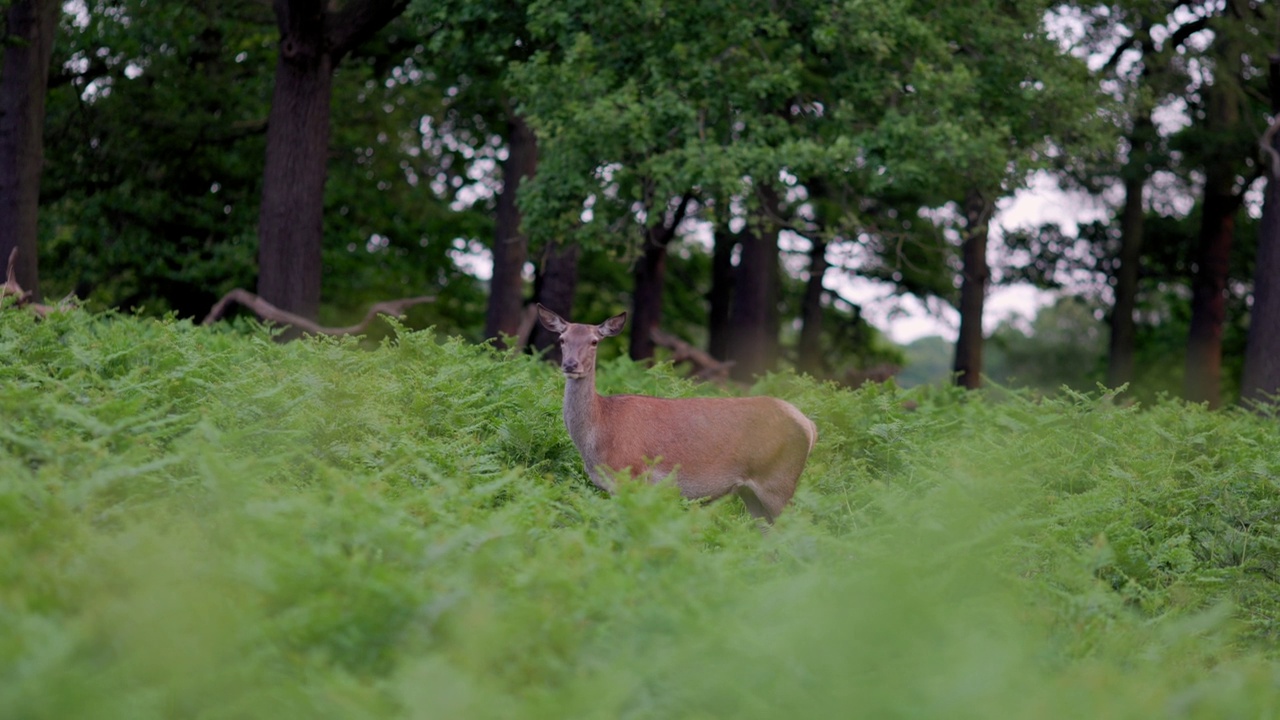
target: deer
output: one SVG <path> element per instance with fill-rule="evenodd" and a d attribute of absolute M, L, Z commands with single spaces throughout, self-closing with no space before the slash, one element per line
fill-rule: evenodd
<path fill-rule="evenodd" d="M 709 502 L 733 493 L 740 497 L 751 515 L 771 525 L 794 495 L 800 475 L 817 440 L 817 426 L 792 404 L 774 397 L 666 398 L 629 394 L 600 396 L 595 381 L 597 350 L 600 340 L 620 334 L 628 317 L 625 311 L 597 325 L 570 322 L 538 303 L 538 319 L 546 329 L 558 335 L 564 384 L 563 421 L 593 483 L 608 493 L 614 492 L 613 479 L 624 474 L 645 475 L 654 484 L 670 477 L 684 497 Z"/>

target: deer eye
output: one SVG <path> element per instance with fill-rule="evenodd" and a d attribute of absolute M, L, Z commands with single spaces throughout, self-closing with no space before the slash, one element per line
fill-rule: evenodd
<path fill-rule="evenodd" d="M 599 341 L 597 340 L 592 340 L 591 343 L 592 346 L 597 346 Z"/>

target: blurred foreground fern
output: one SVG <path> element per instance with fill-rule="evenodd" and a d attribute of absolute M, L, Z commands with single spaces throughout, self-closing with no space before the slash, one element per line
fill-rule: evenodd
<path fill-rule="evenodd" d="M 850 392 L 789 375 L 768 376 L 753 390 L 789 399 L 817 421 L 821 435 L 794 505 L 762 536 L 739 503 L 684 504 L 673 488 L 630 485 L 610 499 L 590 487 L 559 419 L 560 379 L 538 361 L 397 328 L 394 339 L 373 350 L 333 338 L 278 344 L 252 325 L 209 329 L 118 315 L 58 314 L 41 323 L 17 312 L 0 312 L 0 716 L 9 718 L 286 717 L 761 717 L 774 715 L 900 717 L 1271 717 L 1280 714 L 1280 502 L 1280 431 L 1273 419 L 1165 402 L 1149 408 L 1120 407 L 1103 396 L 1071 394 L 1048 399 L 881 386 Z M 715 392 L 621 360 L 602 368 L 602 383 L 612 391 Z"/>

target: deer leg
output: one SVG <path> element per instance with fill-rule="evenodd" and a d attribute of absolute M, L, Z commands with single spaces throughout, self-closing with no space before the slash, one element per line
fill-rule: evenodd
<path fill-rule="evenodd" d="M 738 487 L 736 494 L 741 498 L 749 513 L 755 518 L 764 520 L 772 524 L 777 515 L 777 511 L 773 511 L 762 497 L 759 486 L 753 482 L 749 481 Z"/>
<path fill-rule="evenodd" d="M 794 494 L 797 477 L 782 476 L 781 478 L 775 477 L 764 482 L 748 481 L 740 485 L 737 492 L 753 517 L 762 518 L 772 524 L 781 513 Z"/>

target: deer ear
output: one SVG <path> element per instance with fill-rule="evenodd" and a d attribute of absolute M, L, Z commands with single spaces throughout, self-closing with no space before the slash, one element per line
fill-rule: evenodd
<path fill-rule="evenodd" d="M 628 314 L 624 312 L 609 319 L 597 326 L 602 336 L 606 337 L 615 336 L 621 332 Z"/>
<path fill-rule="evenodd" d="M 568 328 L 568 323 L 561 317 L 553 311 L 538 303 L 537 308 L 538 315 L 541 323 L 547 330 L 559 334 L 563 333 Z"/>

